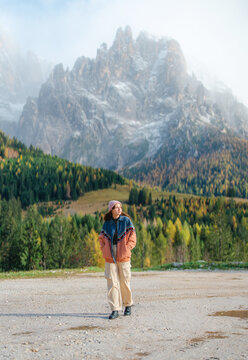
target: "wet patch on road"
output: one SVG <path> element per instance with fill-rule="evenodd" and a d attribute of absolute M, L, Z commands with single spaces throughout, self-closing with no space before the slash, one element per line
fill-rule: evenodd
<path fill-rule="evenodd" d="M 216 331 L 218 332 L 207 331 L 204 335 L 200 337 L 196 337 L 189 340 L 188 343 L 192 346 L 194 346 L 200 343 L 210 339 L 221 339 L 228 338 L 228 336 L 227 336 L 222 332 Z"/>
<path fill-rule="evenodd" d="M 14 333 L 11 335 L 15 336 L 24 335 L 29 335 L 33 333 L 31 331 L 27 331 L 25 332 Z"/>
<path fill-rule="evenodd" d="M 230 311 L 223 311 L 217 312 L 213 314 L 208 315 L 210 316 L 219 316 L 234 317 L 242 319 L 248 319 L 248 310 L 232 310 Z"/>
<path fill-rule="evenodd" d="M 102 327 L 97 326 L 93 326 L 87 325 L 89 326 L 81 325 L 83 326 L 72 327 L 67 330 L 71 330 L 84 331 L 96 330 L 96 329 L 100 330 L 104 330 L 104 328 Z"/>
<path fill-rule="evenodd" d="M 148 352 L 139 352 L 135 354 L 136 356 L 143 357 L 150 355 L 150 353 Z"/>

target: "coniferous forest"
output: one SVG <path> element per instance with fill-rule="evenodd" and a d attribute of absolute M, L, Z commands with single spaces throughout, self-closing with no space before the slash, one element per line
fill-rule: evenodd
<path fill-rule="evenodd" d="M 194 262 L 200 260 L 230 262 L 248 262 L 248 203 L 239 203 L 221 198 L 203 198 L 192 197 L 180 199 L 174 196 L 149 203 L 151 199 L 148 192 L 144 205 L 124 204 L 123 210 L 129 213 L 134 223 L 137 234 L 137 245 L 133 251 L 132 262 L 132 267 L 148 267 L 174 262 Z M 94 216 L 89 215 L 81 216 L 76 214 L 70 217 L 56 216 L 52 218 L 43 218 L 39 213 L 36 204 L 29 207 L 24 217 L 22 216 L 20 200 L 11 199 L 10 201 L 0 200 L 0 267 L 1 271 L 41 269 L 74 268 L 89 266 L 96 266 L 103 267 L 104 263 L 101 253 L 98 237 L 103 221 L 104 212 L 98 213 Z"/>
<path fill-rule="evenodd" d="M 0 132 L 0 271 L 41 269 L 72 268 L 104 265 L 98 238 L 103 222 L 104 213 L 97 212 L 95 216 L 85 215 L 42 217 L 38 203 L 46 201 L 68 199 L 75 200 L 86 192 L 109 187 L 113 184 L 123 184 L 126 179 L 111 171 L 83 166 L 45 154 L 40 150 L 32 147 L 28 148 L 15 139 L 11 140 Z M 248 262 L 248 202 L 237 202 L 220 197 L 181 197 L 171 196 L 153 201 L 151 190 L 145 187 L 141 189 L 134 187 L 130 189 L 128 204 L 124 204 L 123 211 L 130 214 L 137 232 L 137 247 L 133 250 L 132 267 L 148 268 L 173 262 L 194 262 L 199 260 L 229 262 Z M 22 209 L 26 209 L 25 216 Z"/>
<path fill-rule="evenodd" d="M 196 154 L 187 155 L 190 149 L 189 144 L 182 143 L 180 147 L 175 141 L 175 145 L 179 146 L 172 150 L 165 144 L 154 159 L 139 166 L 124 170 L 124 175 L 130 178 L 143 182 L 152 186 L 160 186 L 167 191 L 207 196 L 222 196 L 248 198 L 248 141 L 232 137 L 228 137 L 223 134 L 220 136 L 206 133 L 204 137 L 200 139 L 195 139 L 195 149 Z"/>
<path fill-rule="evenodd" d="M 91 167 L 79 165 L 62 159 L 55 156 L 45 155 L 41 150 L 33 148 L 32 146 L 28 149 L 21 143 L 15 139 L 11 140 L 0 132 L 0 196 L 4 199 L 9 200 L 13 198 L 20 199 L 22 207 L 26 207 L 31 204 L 46 201 L 70 199 L 75 200 L 86 192 L 110 187 L 113 184 L 124 184 L 124 179 L 115 172 L 103 169 L 95 169 Z"/>

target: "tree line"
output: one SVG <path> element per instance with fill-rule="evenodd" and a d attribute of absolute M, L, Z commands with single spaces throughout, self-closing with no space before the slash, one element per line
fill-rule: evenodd
<path fill-rule="evenodd" d="M 20 200 L 12 199 L 10 201 L 0 200 L 0 271 L 19 270 L 44 269 L 69 268 L 94 265 L 103 266 L 103 261 L 98 240 L 98 233 L 101 229 L 100 217 L 87 215 L 83 216 L 73 215 L 72 217 L 56 216 L 51 219 L 43 218 L 39 213 L 36 204 L 30 206 L 27 211 L 25 216 L 22 216 L 21 205 Z"/>
<path fill-rule="evenodd" d="M 123 177 L 113 171 L 85 166 L 61 159 L 55 156 L 45 155 L 42 151 L 31 146 L 29 149 L 15 139 L 11 140 L 5 136 L 0 132 L 0 196 L 4 199 L 8 200 L 19 197 L 23 208 L 35 203 L 70 199 L 75 200 L 86 192 L 110 187 L 113 184 L 124 184 L 125 181 Z"/>
<path fill-rule="evenodd" d="M 137 222 L 136 228 L 138 238 L 137 247 L 134 251 L 134 260 L 137 266 L 148 266 L 162 265 L 166 263 L 196 261 L 200 260 L 228 262 L 231 261 L 248 261 L 248 203 L 237 203 L 221 197 L 215 198 L 196 197 L 178 198 L 175 196 L 171 196 L 167 199 L 158 200 L 153 204 L 145 208 L 141 207 L 132 206 L 128 209 L 130 214 Z"/>
<path fill-rule="evenodd" d="M 232 137 L 227 137 L 223 135 L 217 137 L 213 134 L 208 136 L 201 142 L 195 140 L 196 152 L 195 156 L 187 155 L 189 151 L 189 146 L 183 143 L 179 149 L 171 150 L 168 144 L 164 146 L 152 161 L 148 160 L 143 164 L 124 171 L 124 175 L 137 181 L 148 184 L 151 186 L 160 186 L 165 190 L 198 195 L 203 196 L 222 196 L 248 198 L 248 179 L 247 175 L 248 161 L 248 141 Z"/>
<path fill-rule="evenodd" d="M 137 187 L 132 187 L 129 194 L 129 199 L 128 201 L 129 205 L 143 205 L 143 206 L 152 204 L 152 194 L 150 190 L 146 187 L 143 187 L 143 188 L 139 190 Z"/>
<path fill-rule="evenodd" d="M 132 262 L 132 267 L 149 267 L 174 262 L 181 262 L 202 260 L 209 261 L 248 261 L 248 203 L 238 203 L 221 198 L 190 197 L 186 198 L 179 198 L 171 195 L 168 199 L 163 198 L 147 205 L 123 205 L 123 210 L 131 216 L 137 232 L 137 245 L 133 251 Z M 4 199 L 0 200 L 0 271 L 66 268 L 93 266 L 103 267 L 104 263 L 101 253 L 98 235 L 102 227 L 104 212 L 97 213 L 93 216 L 89 215 L 82 216 L 77 214 L 68 217 L 60 216 L 49 218 L 42 217 L 39 213 L 36 204 L 30 206 L 23 217 L 20 202 L 14 198 L 8 201 Z"/>

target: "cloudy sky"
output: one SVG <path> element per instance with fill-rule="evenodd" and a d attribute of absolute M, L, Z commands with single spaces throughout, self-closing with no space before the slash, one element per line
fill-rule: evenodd
<path fill-rule="evenodd" d="M 177 40 L 180 44 L 187 61 L 189 72 L 194 71 L 200 78 L 207 73 L 211 79 L 219 79 L 229 87 L 237 98 L 248 106 L 248 93 L 247 89 L 248 77 L 247 65 L 248 61 L 248 0 L 243 0 L 0 0 L 0 31 L 8 31 L 24 50 L 32 50 L 38 55 L 55 63 L 62 62 L 66 66 L 72 67 L 77 57 L 84 56 L 95 57 L 97 48 L 105 41 L 110 47 L 118 27 L 131 26 L 135 39 L 141 31 L 146 31 L 157 36 L 168 36 Z"/>

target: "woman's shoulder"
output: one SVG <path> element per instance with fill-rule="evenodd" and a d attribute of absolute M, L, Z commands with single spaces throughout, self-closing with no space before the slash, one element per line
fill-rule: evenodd
<path fill-rule="evenodd" d="M 104 221 L 103 226 L 108 226 L 108 225 L 113 223 L 112 217 L 111 219 L 108 219 Z"/>
<path fill-rule="evenodd" d="M 102 230 L 103 232 L 108 233 L 110 232 L 112 227 L 113 227 L 113 222 L 110 221 L 112 220 L 107 220 L 103 223 Z"/>
<path fill-rule="evenodd" d="M 128 224 L 132 224 L 132 222 L 129 216 L 125 215 L 121 215 L 120 218 L 120 219 Z"/>

